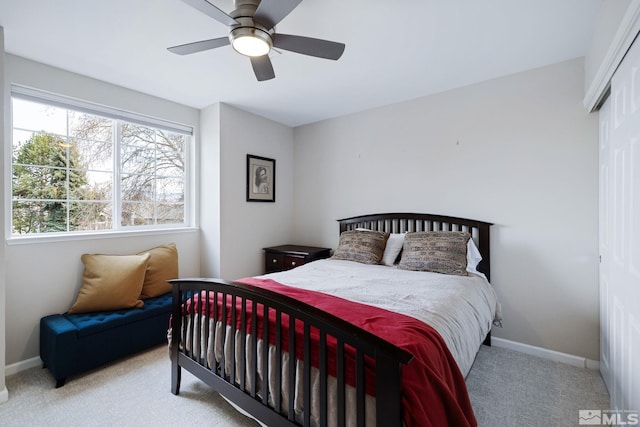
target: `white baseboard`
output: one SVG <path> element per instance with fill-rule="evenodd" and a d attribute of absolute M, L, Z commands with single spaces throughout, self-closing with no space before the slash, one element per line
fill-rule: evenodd
<path fill-rule="evenodd" d="M 5 402 L 8 401 L 8 391 L 6 387 L 5 387 L 1 390 L 0 391 L 0 404 Z"/>
<path fill-rule="evenodd" d="M 5 366 L 5 374 L 6 376 L 18 373 L 25 370 L 36 367 L 42 367 L 43 363 L 40 357 L 36 357 L 29 359 L 25 360 L 9 365 Z"/>
<path fill-rule="evenodd" d="M 526 344 L 516 342 L 492 336 L 491 340 L 492 346 L 504 348 L 563 363 L 578 367 L 599 370 L 599 361 L 555 351 Z M 5 366 L 5 375 L 12 375 L 31 368 L 44 366 L 39 356 L 26 360 Z M 2 402 L 2 391 L 0 391 L 0 402 Z"/>
<path fill-rule="evenodd" d="M 491 345 L 516 351 L 554 361 L 578 367 L 599 370 L 599 361 L 547 349 L 526 344 L 516 342 L 492 336 L 491 339 Z"/>

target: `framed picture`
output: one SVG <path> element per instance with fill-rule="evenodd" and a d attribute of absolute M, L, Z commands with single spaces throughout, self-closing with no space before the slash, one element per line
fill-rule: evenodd
<path fill-rule="evenodd" d="M 275 202 L 275 187 L 276 181 L 275 177 L 276 169 L 276 160 L 247 154 L 247 174 L 246 197 L 246 201 L 269 202 Z"/>

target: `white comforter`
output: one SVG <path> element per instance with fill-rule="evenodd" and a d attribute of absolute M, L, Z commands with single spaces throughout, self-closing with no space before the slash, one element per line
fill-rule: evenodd
<path fill-rule="evenodd" d="M 497 299 L 494 289 L 485 278 L 478 275 L 465 276 L 456 276 L 425 272 L 409 271 L 382 265 L 369 265 L 348 261 L 327 259 L 312 262 L 291 270 L 262 276 L 286 285 L 318 291 L 414 317 L 428 324 L 438 331 L 444 339 L 464 376 L 468 374 L 477 352 L 497 315 Z"/>

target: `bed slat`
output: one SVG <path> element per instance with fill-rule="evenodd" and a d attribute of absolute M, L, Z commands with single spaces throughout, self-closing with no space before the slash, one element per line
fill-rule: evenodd
<path fill-rule="evenodd" d="M 282 403 L 281 399 L 282 391 L 282 322 L 282 313 L 280 310 L 276 310 L 276 348 L 275 352 L 276 356 L 275 363 L 276 380 L 276 384 L 274 396 L 274 407 L 281 411 Z"/>
<path fill-rule="evenodd" d="M 305 408 L 310 408 L 311 402 L 311 349 L 310 326 L 309 324 L 305 322 L 304 327 L 303 350 L 304 371 L 303 374 L 303 400 Z M 311 423 L 311 411 L 305 411 L 303 423 L 305 427 L 310 427 Z"/>
<path fill-rule="evenodd" d="M 252 330 L 251 339 L 251 373 L 251 382 L 250 393 L 252 398 L 255 398 L 257 394 L 257 365 L 258 353 L 257 338 L 258 338 L 256 333 L 257 329 L 257 314 L 256 305 L 255 301 L 252 302 L 251 321 L 251 332 Z"/>
<path fill-rule="evenodd" d="M 265 345 L 264 343 L 270 343 L 269 330 L 269 322 L 263 322 L 263 334 L 262 357 L 262 370 L 263 374 L 262 387 L 262 400 L 263 404 L 268 405 L 269 367 L 269 345 Z M 269 319 L 269 306 L 263 303 L 263 319 Z"/>
<path fill-rule="evenodd" d="M 326 332 L 321 331 L 319 341 L 319 377 L 320 385 L 319 389 L 320 413 L 320 427 L 326 427 L 328 423 L 328 414 L 327 399 L 323 397 L 327 396 L 327 359 Z"/>
<path fill-rule="evenodd" d="M 346 422 L 346 407 L 345 384 L 344 348 L 344 342 L 338 338 L 337 342 L 336 353 L 336 359 L 337 369 L 336 373 L 337 383 L 337 417 L 339 427 L 344 427 Z"/>
<path fill-rule="evenodd" d="M 296 368 L 295 359 L 291 357 L 291 351 L 289 351 L 289 384 L 288 391 L 289 389 L 288 398 L 288 418 L 291 422 L 295 420 L 294 405 L 294 394 L 293 390 L 295 390 L 295 377 Z M 291 315 L 289 315 L 289 349 L 296 349 L 295 330 L 295 318 Z"/>
<path fill-rule="evenodd" d="M 247 302 L 244 296 L 241 300 L 241 325 L 240 329 L 242 342 L 241 343 L 241 356 L 240 360 L 246 361 L 246 345 L 247 333 L 246 329 L 247 327 L 246 316 Z M 240 369 L 240 388 L 244 391 L 246 388 L 246 369 Z"/>
<path fill-rule="evenodd" d="M 216 358 L 214 356 L 213 360 L 213 364 L 212 371 L 217 373 L 220 368 L 220 366 L 218 363 Z M 219 310 L 217 304 L 214 304 L 213 313 L 214 311 L 214 319 L 218 318 L 219 312 Z M 219 297 L 220 296 L 218 292 L 214 292 L 213 297 L 214 301 L 217 301 Z M 214 325 L 214 343 L 217 341 L 218 337 L 216 329 Z M 206 321 L 209 322 L 209 320 Z"/>
<path fill-rule="evenodd" d="M 364 356 L 359 349 L 356 352 L 356 385 L 357 427 L 365 427 L 365 383 Z"/>
<path fill-rule="evenodd" d="M 235 308 L 236 306 L 236 295 L 231 295 L 231 308 L 232 306 L 231 315 L 231 324 L 236 326 L 236 316 L 237 316 Z M 235 356 L 231 358 L 229 377 L 231 382 L 235 382 L 236 374 L 236 358 Z M 235 350 L 236 346 L 236 333 L 230 333 L 231 348 Z"/>
<path fill-rule="evenodd" d="M 226 352 L 222 350 L 222 355 L 220 363 L 220 367 L 221 377 L 226 380 Z M 227 318 L 227 305 L 222 303 L 222 318 L 225 319 Z M 226 328 L 223 327 L 221 333 L 223 338 L 222 342 L 224 343 L 226 340 Z M 226 295 L 222 294 L 223 301 L 226 301 Z M 191 313 L 193 314 L 194 309 Z"/>

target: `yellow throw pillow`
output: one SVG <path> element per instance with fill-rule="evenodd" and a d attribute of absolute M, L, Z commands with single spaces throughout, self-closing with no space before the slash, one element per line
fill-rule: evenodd
<path fill-rule="evenodd" d="M 79 313 L 123 309 L 143 306 L 144 302 L 139 299 L 147 265 L 150 255 L 116 255 L 84 254 L 81 258 L 84 265 L 84 270 L 82 278 L 82 285 L 75 302 L 68 313 Z"/>
<path fill-rule="evenodd" d="M 179 278 L 178 271 L 178 253 L 175 243 L 162 245 L 140 253 L 137 255 L 150 254 L 150 258 L 148 264 L 140 298 L 144 299 L 162 295 L 173 290 L 167 280 Z"/>

